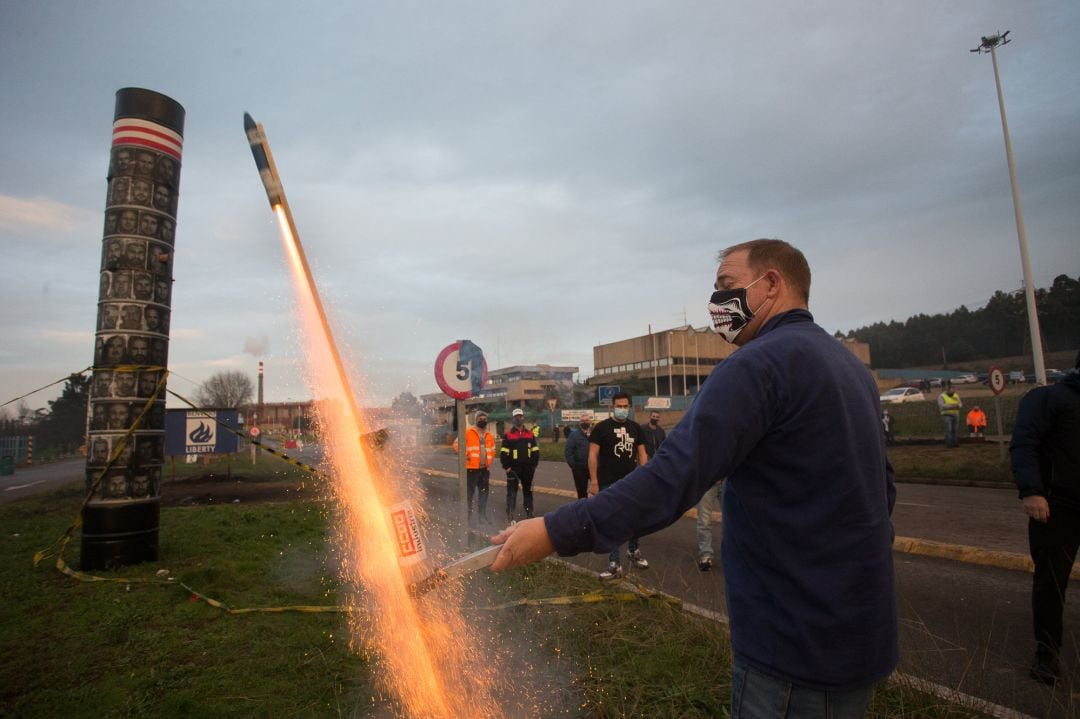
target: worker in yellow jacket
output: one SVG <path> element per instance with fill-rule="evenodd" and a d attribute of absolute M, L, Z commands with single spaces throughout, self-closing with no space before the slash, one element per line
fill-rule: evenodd
<path fill-rule="evenodd" d="M 484 411 L 478 411 L 474 420 L 474 426 L 468 427 L 465 433 L 466 455 L 468 519 L 471 526 L 473 522 L 473 495 L 477 494 L 477 504 L 479 523 L 488 524 L 486 510 L 489 493 L 490 467 L 496 455 L 494 433 L 487 430 L 488 416 Z M 453 445 L 456 454 L 459 450 L 458 441 L 455 437 Z"/>

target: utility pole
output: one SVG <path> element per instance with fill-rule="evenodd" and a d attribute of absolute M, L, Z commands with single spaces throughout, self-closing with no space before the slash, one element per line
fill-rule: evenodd
<path fill-rule="evenodd" d="M 1007 38 L 1009 31 L 999 34 L 981 37 L 981 45 L 969 51 L 981 54 L 987 52 L 991 55 L 1011 186 L 1017 232 L 1020 249 L 1024 281 L 1025 295 L 1032 347 L 1033 359 L 1037 384 L 1046 385 L 1046 374 L 1040 329 L 1037 314 L 1031 268 L 1020 196 L 1016 175 L 1015 164 L 1003 97 L 996 55 L 996 47 L 1012 42 Z"/>
<path fill-rule="evenodd" d="M 656 338 L 651 329 L 651 322 L 648 326 L 648 330 L 651 342 L 651 362 L 653 366 L 654 382 L 654 396 L 659 396 L 658 385 L 658 368 L 657 357 Z"/>

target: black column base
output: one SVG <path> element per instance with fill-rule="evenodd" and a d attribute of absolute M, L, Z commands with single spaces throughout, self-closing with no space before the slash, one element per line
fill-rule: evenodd
<path fill-rule="evenodd" d="M 155 500 L 113 504 L 92 504 L 85 507 L 82 514 L 83 520 L 80 566 L 84 571 L 106 570 L 158 559 L 158 539 L 160 502 Z"/>

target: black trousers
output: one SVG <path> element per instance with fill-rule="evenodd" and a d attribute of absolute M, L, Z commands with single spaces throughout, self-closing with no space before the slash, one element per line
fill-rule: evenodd
<path fill-rule="evenodd" d="M 1045 657 L 1058 656 L 1062 642 L 1065 593 L 1070 573 L 1080 545 L 1080 510 L 1053 505 L 1051 509 L 1049 521 L 1045 523 L 1029 520 L 1029 542 L 1031 555 L 1035 565 L 1032 594 L 1032 614 L 1038 656 Z"/>
<path fill-rule="evenodd" d="M 485 468 L 479 469 L 467 469 L 467 500 L 468 512 L 470 516 L 472 515 L 474 494 L 478 489 L 477 506 L 478 512 L 480 517 L 486 517 L 486 509 L 489 492 L 489 487 L 490 471 Z"/>
<path fill-rule="evenodd" d="M 512 518 L 516 509 L 516 501 L 519 482 L 521 486 L 523 495 L 523 506 L 526 518 L 531 518 L 533 514 L 533 500 L 532 483 L 535 470 L 534 466 L 530 464 L 518 466 L 513 466 L 507 469 L 506 513 L 508 518 Z"/>
<path fill-rule="evenodd" d="M 587 467 L 573 465 L 569 465 L 571 470 L 578 499 L 587 498 L 589 479 L 589 472 Z"/>

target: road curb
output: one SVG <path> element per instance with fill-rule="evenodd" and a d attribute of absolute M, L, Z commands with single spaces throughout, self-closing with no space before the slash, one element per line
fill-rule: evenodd
<path fill-rule="evenodd" d="M 992 550 L 969 546 L 910 537 L 898 536 L 894 539 L 893 547 L 894 551 L 911 554 L 1029 573 L 1033 572 L 1034 566 L 1030 556 L 1021 553 Z M 575 492 L 551 487 L 537 486 L 532 490 L 536 493 L 545 494 L 574 500 L 578 497 Z M 432 477 L 458 480 L 457 474 L 434 469 L 422 468 L 419 473 Z M 1080 580 L 1080 565 L 1074 566 L 1070 578 Z M 682 517 L 696 519 L 697 515 L 696 509 L 691 508 Z M 505 486 L 505 481 L 492 478 L 490 483 L 497 486 Z M 720 522 L 722 517 L 720 512 L 713 512 L 713 521 Z"/>

